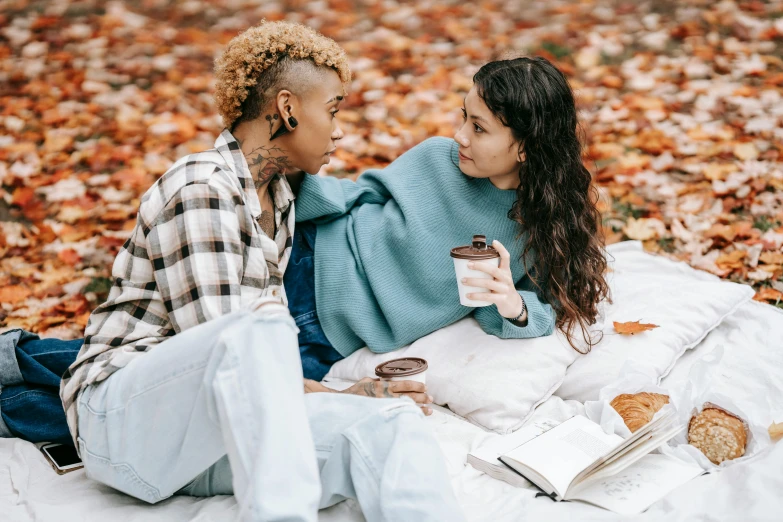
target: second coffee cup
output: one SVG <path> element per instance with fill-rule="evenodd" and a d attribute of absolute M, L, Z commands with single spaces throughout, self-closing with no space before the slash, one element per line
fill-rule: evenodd
<path fill-rule="evenodd" d="M 426 385 L 426 373 L 428 368 L 428 364 L 426 360 L 419 358 L 409 357 L 405 358 L 393 359 L 379 365 L 375 369 L 375 375 L 382 380 L 397 381 L 408 380 L 420 382 Z"/>

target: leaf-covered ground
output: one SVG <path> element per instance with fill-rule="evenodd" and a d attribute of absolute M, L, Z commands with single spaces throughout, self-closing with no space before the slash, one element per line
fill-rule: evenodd
<path fill-rule="evenodd" d="M 130 2 L 0 0 L 0 254 L 0 329 L 19 327 L 66 338 L 80 336 L 91 309 L 107 295 L 111 262 L 133 226 L 139 197 L 177 157 L 210 147 L 222 127 L 211 102 L 213 60 L 231 36 L 265 18 L 304 22 L 340 42 L 349 54 L 354 75 L 347 106 L 339 113 L 347 134 L 329 170 L 336 175 L 355 175 L 367 167 L 385 164 L 429 135 L 453 135 L 471 76 L 482 63 L 510 52 L 542 55 L 556 62 L 568 75 L 578 96 L 586 140 L 585 158 L 600 186 L 608 241 L 642 239 L 646 249 L 676 258 L 730 280 L 753 284 L 759 299 L 783 307 L 783 1 L 639 1 L 361 1 L 333 0 L 274 2 L 231 0 L 142 0 Z"/>

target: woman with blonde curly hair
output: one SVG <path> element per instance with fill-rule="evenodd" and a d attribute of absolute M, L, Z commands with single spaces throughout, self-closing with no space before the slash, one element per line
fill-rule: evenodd
<path fill-rule="evenodd" d="M 441 454 L 416 402 L 427 402 L 426 389 L 420 383 L 362 384 L 341 393 L 311 393 L 324 387 L 303 386 L 296 325 L 286 305 L 282 279 L 291 253 L 295 200 L 284 174 L 289 169 L 317 173 L 343 135 L 335 119 L 350 73 L 343 51 L 335 42 L 301 25 L 279 22 L 256 26 L 233 38 L 216 64 L 216 103 L 226 127 L 210 150 L 182 157 L 143 195 L 135 228 L 118 254 L 112 269 L 114 283 L 107 300 L 92 312 L 78 356 L 64 373 L 59 392 L 70 432 L 89 477 L 152 504 L 179 493 L 200 496 L 235 493 L 241 520 L 317 520 L 317 510 L 350 497 L 358 499 L 367 520 L 462 520 Z M 17 373 L 30 384 L 33 374 L 58 371 L 44 363 L 41 348 Z M 37 407 L 26 420 L 35 424 L 37 416 L 57 418 L 56 406 Z M 7 422 L 14 436 L 25 435 L 24 422 Z M 15 397 L 32 396 L 25 390 L 12 390 Z M 22 331 L 7 336 L 21 342 Z"/>

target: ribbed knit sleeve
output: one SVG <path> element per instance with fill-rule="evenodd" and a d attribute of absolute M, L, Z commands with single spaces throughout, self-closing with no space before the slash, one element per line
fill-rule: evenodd
<path fill-rule="evenodd" d="M 526 326 L 522 327 L 515 325 L 512 321 L 501 316 L 494 305 L 475 309 L 474 316 L 485 332 L 503 339 L 512 338 L 517 339 L 538 337 L 551 335 L 554 331 L 555 323 L 555 316 L 553 308 L 548 304 L 541 301 L 535 292 L 530 290 L 517 290 L 524 300 L 527 308 L 528 317 Z"/>
<path fill-rule="evenodd" d="M 367 203 L 384 204 L 390 197 L 389 193 L 381 183 L 377 183 L 369 174 L 374 171 L 369 172 L 359 177 L 359 181 L 314 175 L 306 175 L 301 185 L 296 201 L 296 221 L 301 222 L 314 220 L 318 223 L 324 223 L 349 213 L 352 208 Z"/>

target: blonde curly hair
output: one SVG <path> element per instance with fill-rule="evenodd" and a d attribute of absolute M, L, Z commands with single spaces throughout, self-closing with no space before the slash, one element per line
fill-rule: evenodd
<path fill-rule="evenodd" d="M 216 106 L 226 127 L 232 130 L 239 122 L 257 118 L 270 100 L 282 88 L 287 88 L 296 94 L 295 86 L 284 84 L 297 82 L 295 75 L 302 76 L 303 66 L 327 67 L 336 71 L 343 83 L 347 83 L 351 76 L 344 50 L 334 41 L 301 24 L 280 21 L 276 22 L 262 21 L 259 25 L 250 28 L 233 38 L 216 62 L 215 70 L 216 84 L 214 98 Z M 305 83 L 298 81 L 304 87 Z"/>

